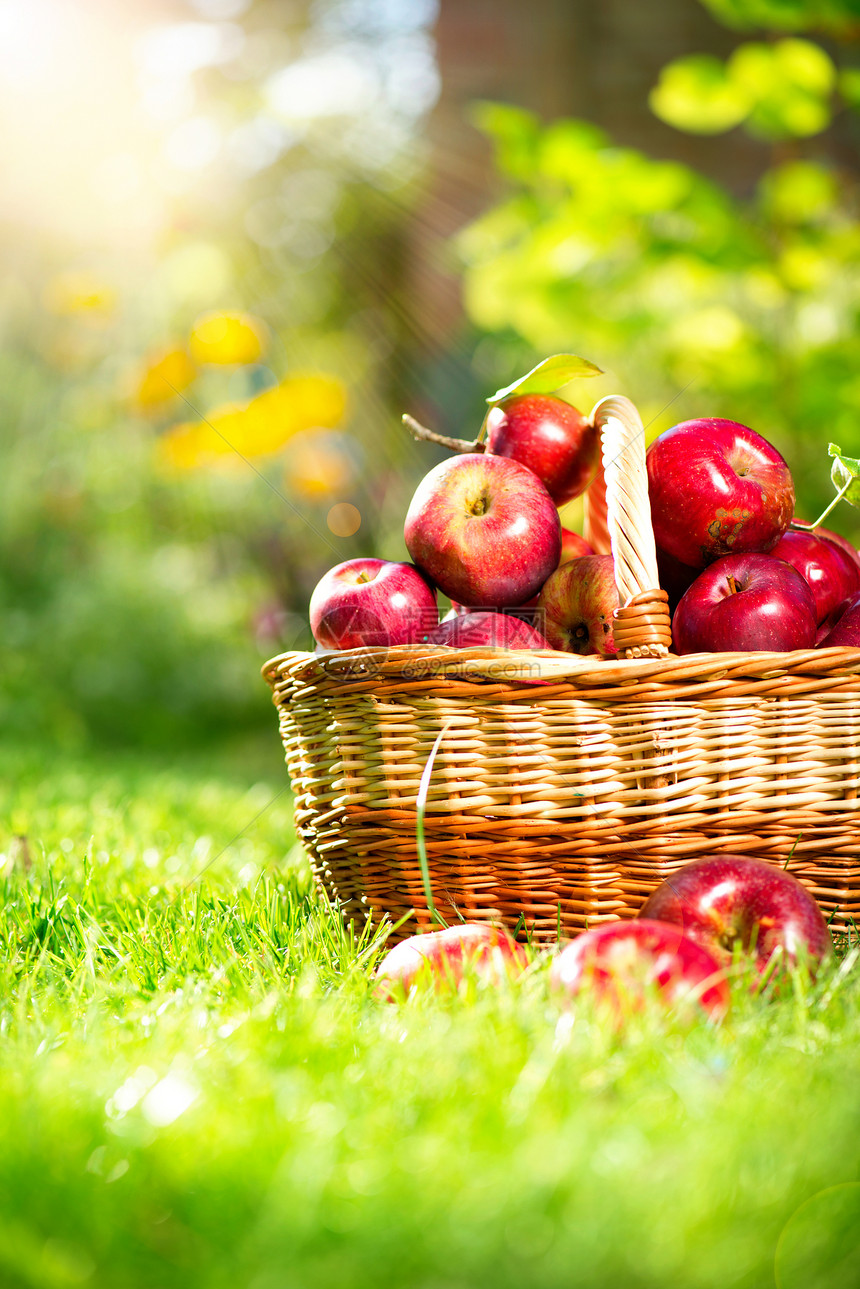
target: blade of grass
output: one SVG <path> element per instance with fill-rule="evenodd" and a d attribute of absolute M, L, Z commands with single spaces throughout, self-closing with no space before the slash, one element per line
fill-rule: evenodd
<path fill-rule="evenodd" d="M 416 842 L 423 887 L 431 919 L 444 927 L 448 925 L 436 909 L 431 886 L 425 836 L 424 822 L 427 800 L 434 762 L 444 737 L 450 727 L 449 723 L 441 729 L 434 743 L 421 777 L 416 805 Z"/>

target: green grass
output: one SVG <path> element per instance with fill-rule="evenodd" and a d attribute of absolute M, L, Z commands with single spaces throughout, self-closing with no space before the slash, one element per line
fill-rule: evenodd
<path fill-rule="evenodd" d="M 473 990 L 469 1001 L 420 999 L 397 1007 L 374 1001 L 367 974 L 380 949 L 348 937 L 315 898 L 291 829 L 289 800 L 275 745 L 270 754 L 221 756 L 173 765 L 126 757 L 54 763 L 46 749 L 0 750 L 0 850 L 4 855 L 0 1023 L 0 1286 L 219 1289 L 558 1287 L 850 1286 L 860 1273 L 860 990 L 852 953 L 812 986 L 763 1002 L 737 986 L 732 1015 L 719 1029 L 644 1016 L 619 1034 L 582 1008 L 565 1015 L 551 999 L 540 963 L 518 987 Z"/>

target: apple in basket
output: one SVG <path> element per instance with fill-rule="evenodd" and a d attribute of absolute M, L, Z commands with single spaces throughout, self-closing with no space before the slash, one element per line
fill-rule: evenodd
<path fill-rule="evenodd" d="M 574 407 L 561 398 L 545 394 L 528 393 L 508 398 L 492 407 L 488 413 L 486 446 L 489 453 L 514 459 L 532 470 L 544 483 L 554 503 L 560 506 L 582 494 L 596 473 L 600 454 L 600 437 L 598 429 Z"/>
<path fill-rule="evenodd" d="M 860 551 L 845 537 L 833 531 L 818 525 L 812 530 L 814 535 L 825 538 L 830 541 L 840 546 L 860 568 Z"/>
<path fill-rule="evenodd" d="M 728 1008 L 729 992 L 724 973 L 713 955 L 668 922 L 641 919 L 606 923 L 582 934 L 564 948 L 553 963 L 550 975 L 551 988 L 570 997 L 589 993 L 598 1004 L 609 1009 L 617 1019 L 642 1009 L 650 998 L 680 1010 L 701 1008 L 709 1017 L 721 1018 Z"/>
<path fill-rule="evenodd" d="M 809 584 L 815 601 L 817 624 L 821 624 L 834 610 L 860 588 L 860 564 L 853 560 L 844 548 L 823 536 L 807 531 L 788 530 L 768 553 L 773 557 L 782 559 L 797 569 Z"/>
<path fill-rule="evenodd" d="M 803 958 L 813 966 L 832 949 L 828 926 L 814 897 L 795 877 L 775 865 L 750 857 L 726 854 L 701 858 L 685 866 L 657 887 L 642 908 L 639 917 L 673 924 L 722 963 L 730 962 L 735 944 L 754 957 L 757 970 L 762 974 L 776 954 L 783 965 L 792 964 Z"/>
<path fill-rule="evenodd" d="M 561 524 L 555 505 L 543 484 L 529 468 L 507 457 L 469 452 L 441 462 L 429 472 L 419 484 L 407 512 L 404 533 L 409 555 L 451 599 L 465 605 L 501 607 L 522 605 L 535 595 L 558 564 L 561 550 Z"/>
<path fill-rule="evenodd" d="M 732 555 L 718 560 L 703 571 L 681 598 L 673 616 L 672 633 L 677 653 L 741 651 L 783 651 L 815 647 L 816 615 L 813 594 L 806 580 L 790 565 L 769 555 L 752 553 Z"/>
<path fill-rule="evenodd" d="M 613 636 L 613 614 L 620 604 L 614 577 L 614 563 L 610 555 L 591 555 L 574 559 L 558 568 L 547 580 L 538 597 L 537 610 L 542 616 L 542 629 L 552 648 L 565 652 L 613 657 L 616 653 Z"/>
<path fill-rule="evenodd" d="M 325 574 L 312 593 L 310 604 L 310 624 L 315 641 L 325 649 L 345 649 L 415 643 L 422 640 L 429 625 L 438 622 L 436 594 L 426 577 L 413 565 L 371 558 L 357 558 L 337 565 Z"/>
<path fill-rule="evenodd" d="M 836 621 L 830 630 L 819 642 L 818 647 L 826 648 L 839 647 L 860 648 L 860 592 L 841 605 L 839 611 L 835 611 Z"/>
<path fill-rule="evenodd" d="M 455 992 L 463 981 L 471 975 L 494 984 L 517 977 L 528 964 L 527 952 L 503 929 L 484 923 L 464 923 L 433 932 L 415 935 L 399 943 L 386 954 L 377 968 L 375 995 L 385 1001 L 397 1001 L 417 988 L 430 988 L 438 992 Z"/>
<path fill-rule="evenodd" d="M 596 554 L 590 544 L 579 534 L 562 526 L 561 535 L 561 553 L 559 563 L 559 567 L 573 559 Z"/>
<path fill-rule="evenodd" d="M 561 551 L 558 567 L 574 559 L 587 555 L 594 555 L 594 550 L 586 540 L 574 531 L 561 527 Z M 539 597 L 536 595 L 523 604 L 507 607 L 502 611 L 508 614 L 521 615 L 524 621 L 539 625 L 541 618 L 536 612 Z M 477 606 L 471 608 L 454 601 L 451 609 L 443 621 L 458 615 L 478 611 Z M 488 608 L 491 612 L 496 606 L 481 606 L 482 609 Z"/>
<path fill-rule="evenodd" d="M 426 641 L 430 644 L 439 644 L 457 648 L 466 648 L 476 646 L 489 646 L 504 649 L 548 650 L 552 647 L 542 634 L 532 626 L 516 617 L 489 611 L 466 612 L 447 617 L 427 634 Z"/>
<path fill-rule="evenodd" d="M 684 422 L 664 432 L 650 446 L 647 453 L 648 486 L 656 546 L 687 566 L 701 568 L 721 556 L 748 551 L 767 551 L 779 540 L 791 521 L 794 508 L 794 487 L 789 469 L 781 454 L 756 432 L 743 425 L 723 419 L 707 418 Z"/>

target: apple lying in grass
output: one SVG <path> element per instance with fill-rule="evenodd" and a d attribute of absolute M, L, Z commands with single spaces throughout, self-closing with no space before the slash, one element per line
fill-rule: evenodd
<path fill-rule="evenodd" d="M 550 650 L 551 646 L 544 636 L 532 626 L 515 616 L 487 611 L 477 611 L 454 615 L 445 619 L 427 634 L 426 643 L 444 645 L 456 648 L 466 648 L 476 646 L 488 646 L 505 649 Z"/>
<path fill-rule="evenodd" d="M 748 551 L 767 552 L 787 529 L 794 511 L 794 487 L 789 469 L 781 454 L 756 432 L 738 423 L 714 417 L 683 422 L 660 435 L 647 451 L 648 486 L 656 545 L 686 566 L 701 568 L 720 557 Z"/>
<path fill-rule="evenodd" d="M 412 936 L 392 948 L 381 961 L 375 975 L 378 982 L 374 992 L 376 996 L 386 1001 L 397 1001 L 416 988 L 430 988 L 438 992 L 456 992 L 463 980 L 471 975 L 494 984 L 517 977 L 528 964 L 527 952 L 503 929 L 485 923 L 465 923 L 436 931 Z"/>
<path fill-rule="evenodd" d="M 528 393 L 511 397 L 492 407 L 487 415 L 487 452 L 516 460 L 532 470 L 544 483 L 554 503 L 560 506 L 582 494 L 596 473 L 600 452 L 600 432 L 574 407 L 563 399 L 547 394 Z"/>
<path fill-rule="evenodd" d="M 558 564 L 561 550 L 561 526 L 557 510 L 541 480 L 527 467 L 504 456 L 470 453 L 444 460 L 424 477 L 412 498 L 405 521 L 405 541 L 411 557 L 451 599 L 465 605 L 502 607 L 522 605 L 536 594 Z"/>
<path fill-rule="evenodd" d="M 795 878 L 778 866 L 750 857 L 729 854 L 705 857 L 690 863 L 660 885 L 647 900 L 640 913 L 640 918 L 673 924 L 722 963 L 729 963 L 736 944 L 754 957 L 757 970 L 764 973 L 775 953 L 786 966 L 803 958 L 813 966 L 831 950 L 830 933 L 814 896 Z"/>
<path fill-rule="evenodd" d="M 729 994 L 725 976 L 715 957 L 669 922 L 641 919 L 608 923 L 584 933 L 567 946 L 553 962 L 550 978 L 552 987 L 572 997 L 589 992 L 601 1005 L 608 1006 L 617 1019 L 643 1008 L 650 997 L 676 1008 L 698 1007 L 715 1019 L 722 1017 L 728 1008 Z"/>
<path fill-rule="evenodd" d="M 543 616 L 542 629 L 552 648 L 576 654 L 594 654 L 604 657 L 616 655 L 613 634 L 613 613 L 620 603 L 615 583 L 613 558 L 608 555 L 591 555 L 574 559 L 560 566 L 547 580 L 538 597 L 537 609 Z"/>
<path fill-rule="evenodd" d="M 808 532 L 788 530 L 768 553 L 772 557 L 781 559 L 795 567 L 810 585 L 815 602 L 817 624 L 821 623 L 835 609 L 860 588 L 860 565 L 852 559 L 844 548 L 825 537 Z"/>
<path fill-rule="evenodd" d="M 720 559 L 703 571 L 682 597 L 673 617 L 672 633 L 677 653 L 741 651 L 779 651 L 813 648 L 816 635 L 816 615 L 813 594 L 806 580 L 789 564 L 765 554 L 738 554 Z"/>
<path fill-rule="evenodd" d="M 428 626 L 439 618 L 435 591 L 423 574 L 411 564 L 385 561 L 372 558 L 358 558 L 341 563 L 327 572 L 314 589 L 309 608 L 311 630 L 317 643 L 325 649 L 335 650 L 414 643 L 422 640 Z"/>

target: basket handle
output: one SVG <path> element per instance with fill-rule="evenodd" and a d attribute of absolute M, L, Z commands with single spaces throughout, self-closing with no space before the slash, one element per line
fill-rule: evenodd
<path fill-rule="evenodd" d="M 601 432 L 603 466 L 587 494 L 586 509 L 587 526 L 586 537 L 597 550 L 605 552 L 611 546 L 621 607 L 614 614 L 614 636 L 619 658 L 666 657 L 672 644 L 667 592 L 660 590 L 648 492 L 644 428 L 637 409 L 630 400 L 622 396 L 608 396 L 596 404 L 589 419 Z"/>

